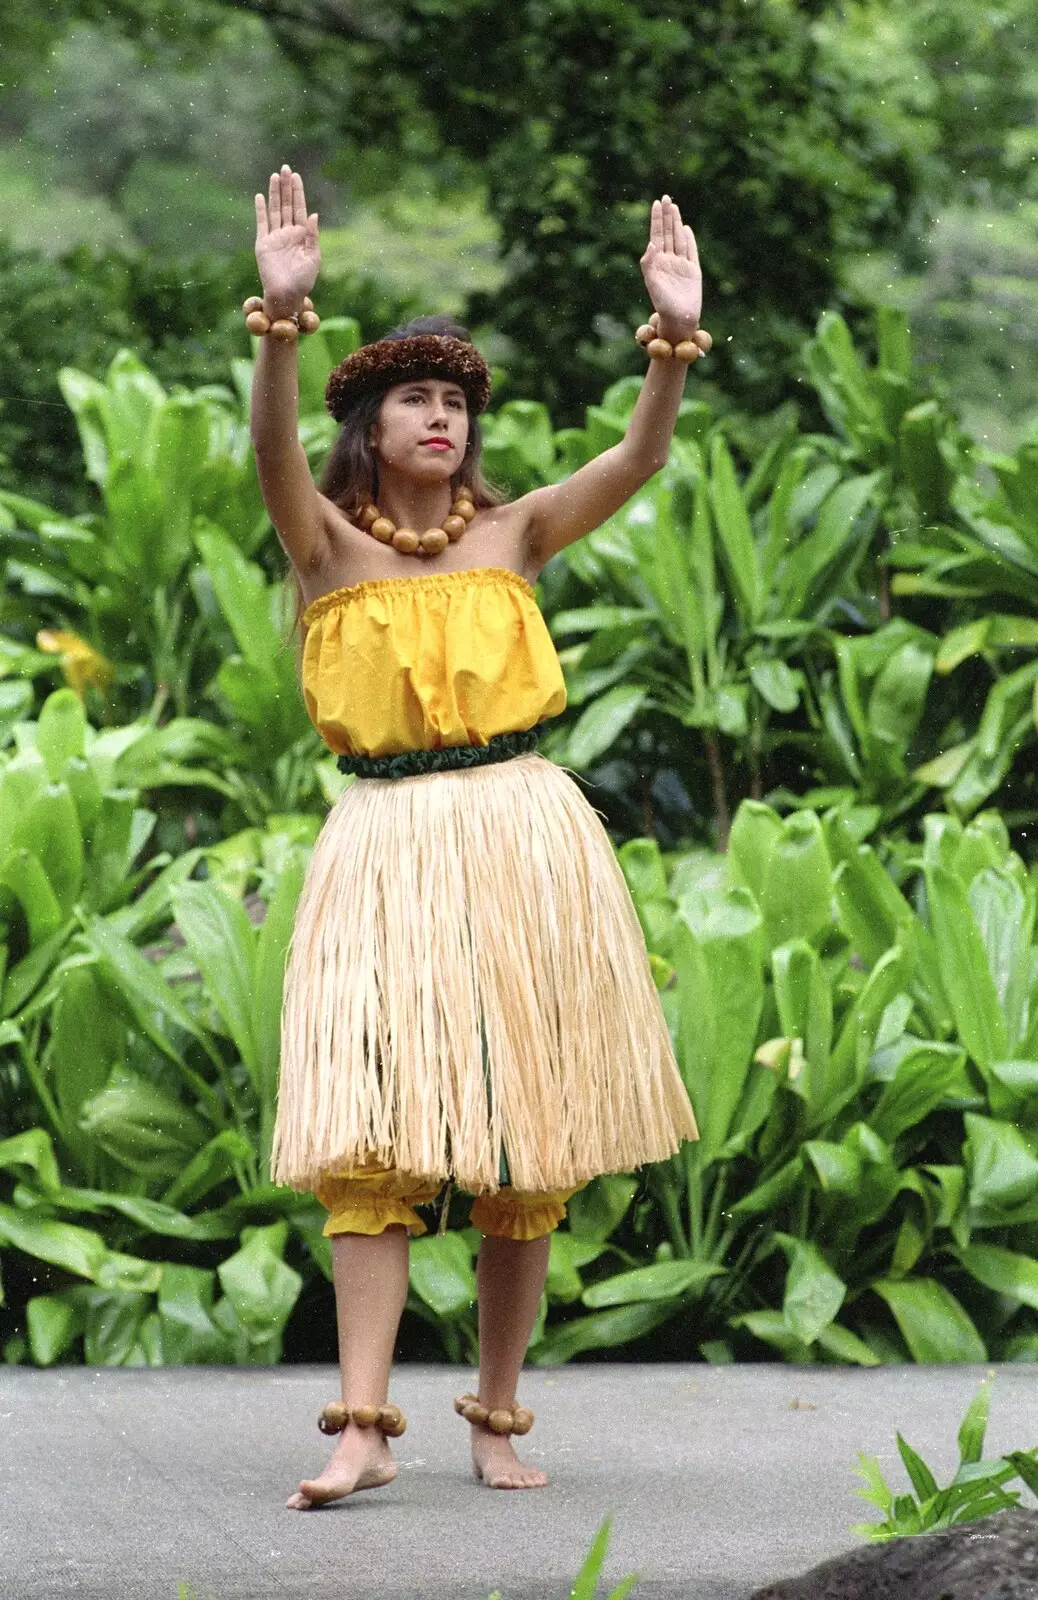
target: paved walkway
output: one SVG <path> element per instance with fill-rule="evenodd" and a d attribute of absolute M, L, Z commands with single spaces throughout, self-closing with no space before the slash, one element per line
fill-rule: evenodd
<path fill-rule="evenodd" d="M 702 1365 L 614 1366 L 530 1370 L 521 1397 L 538 1415 L 526 1451 L 552 1475 L 547 1491 L 489 1492 L 469 1475 L 465 1426 L 452 1412 L 452 1396 L 471 1385 L 471 1371 L 438 1367 L 397 1368 L 392 1396 L 409 1414 L 395 1484 L 319 1512 L 291 1513 L 282 1504 L 300 1476 L 318 1471 L 328 1450 L 314 1423 L 320 1406 L 337 1393 L 332 1367 L 0 1370 L 0 1581 L 16 1600 L 433 1600 L 484 1600 L 497 1587 L 505 1600 L 565 1600 L 593 1535 L 607 1513 L 615 1514 L 607 1586 L 633 1571 L 642 1575 L 633 1600 L 741 1600 L 767 1579 L 794 1573 L 857 1543 L 848 1526 L 873 1514 L 854 1494 L 856 1450 L 866 1449 L 903 1483 L 894 1440 L 897 1427 L 941 1474 L 955 1466 L 957 1424 L 985 1371 L 996 1372 L 988 1453 L 1038 1445 L 1038 1376 L 1034 1368 L 896 1367 L 869 1371 L 767 1365 L 712 1368 Z"/>

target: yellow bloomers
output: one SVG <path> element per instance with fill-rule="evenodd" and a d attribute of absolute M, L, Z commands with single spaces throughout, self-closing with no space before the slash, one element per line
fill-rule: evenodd
<path fill-rule="evenodd" d="M 415 1238 L 429 1231 L 414 1207 L 434 1202 L 442 1189 L 441 1180 L 410 1177 L 370 1162 L 365 1166 L 320 1180 L 315 1195 L 330 1213 L 323 1230 L 326 1237 L 345 1232 L 375 1235 L 396 1224 L 404 1225 Z M 577 1191 L 573 1188 L 531 1195 L 505 1185 L 493 1193 L 477 1196 L 472 1207 L 471 1224 L 484 1234 L 525 1241 L 539 1238 L 553 1231 L 565 1216 L 566 1201 Z"/>

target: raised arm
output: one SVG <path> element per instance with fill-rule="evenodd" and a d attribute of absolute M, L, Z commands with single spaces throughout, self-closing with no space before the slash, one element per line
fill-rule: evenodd
<path fill-rule="evenodd" d="M 264 502 L 285 551 L 301 576 L 319 567 L 325 552 L 325 530 L 321 500 L 298 436 L 299 395 L 296 340 L 285 341 L 269 336 L 260 338 L 251 395 L 250 431 Z M 271 176 L 268 201 L 256 194 L 256 258 L 263 290 L 264 311 L 272 320 L 299 314 L 321 266 L 316 213 L 308 217 L 302 180 L 287 164 Z"/>
<path fill-rule="evenodd" d="M 624 439 L 559 483 L 535 490 L 516 503 L 527 514 L 526 535 L 529 552 L 541 566 L 560 550 L 602 524 L 666 462 L 686 378 L 687 364 L 676 359 L 651 361 Z M 652 204 L 649 242 L 640 263 L 646 286 L 658 317 L 658 335 L 674 345 L 691 337 L 699 328 L 703 284 L 693 229 L 682 222 L 678 206 L 666 195 Z"/>

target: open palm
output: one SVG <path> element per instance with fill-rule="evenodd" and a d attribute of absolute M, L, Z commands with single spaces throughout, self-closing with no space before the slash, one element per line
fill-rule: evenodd
<path fill-rule="evenodd" d="M 278 302 L 301 300 L 314 286 L 320 266 L 317 212 L 308 217 L 302 178 L 285 163 L 279 172 L 271 175 L 268 201 L 258 192 L 255 197 L 256 221 L 257 228 L 255 254 L 265 297 Z"/>
<path fill-rule="evenodd" d="M 652 203 L 649 241 L 640 262 L 643 278 L 654 307 L 663 321 L 676 331 L 691 332 L 698 327 L 702 304 L 702 279 L 695 237 L 690 226 L 683 224 L 678 206 L 668 195 Z"/>

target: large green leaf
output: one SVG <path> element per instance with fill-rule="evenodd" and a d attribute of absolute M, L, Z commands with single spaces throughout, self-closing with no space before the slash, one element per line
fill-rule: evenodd
<path fill-rule="evenodd" d="M 72 1151 L 85 1171 L 93 1178 L 97 1162 L 97 1145 L 80 1127 L 79 1120 L 84 1103 L 104 1089 L 114 1064 L 125 1057 L 127 1029 L 91 968 L 81 966 L 64 973 L 51 1012 L 51 1032 L 45 1058 Z"/>
<path fill-rule="evenodd" d="M 966 1271 L 979 1282 L 996 1293 L 1038 1310 L 1038 1264 L 1033 1257 L 998 1246 L 982 1244 L 973 1244 L 954 1250 L 954 1254 Z"/>
<path fill-rule="evenodd" d="M 410 1285 L 419 1298 L 439 1316 L 452 1317 L 469 1310 L 476 1301 L 476 1281 L 470 1249 L 462 1236 L 455 1232 L 447 1232 L 441 1236 L 427 1235 L 411 1241 L 410 1250 Z"/>
<path fill-rule="evenodd" d="M 1038 1158 L 1032 1140 L 1012 1124 L 967 1112 L 964 1119 L 967 1135 L 965 1154 L 968 1177 L 970 1207 L 979 1212 L 1008 1210 L 1032 1199 L 1038 1192 Z"/>
<path fill-rule="evenodd" d="M 721 432 L 716 432 L 711 442 L 711 464 L 710 495 L 720 557 L 729 577 L 734 597 L 744 626 L 750 628 L 760 619 L 763 601 L 763 588 L 760 564 L 748 513 L 725 440 Z"/>
<path fill-rule="evenodd" d="M 0 1239 L 5 1244 L 81 1277 L 97 1281 L 109 1253 L 105 1241 L 97 1232 L 5 1205 L 0 1205 Z"/>
<path fill-rule="evenodd" d="M 214 1002 L 257 1091 L 261 1088 L 255 1028 L 255 975 L 256 935 L 240 902 L 210 883 L 188 882 L 174 889 L 171 896 L 175 920 L 203 977 L 207 994 Z"/>
<path fill-rule="evenodd" d="M 846 1286 L 813 1243 L 777 1231 L 775 1241 L 787 1256 L 788 1266 L 783 1305 L 783 1315 L 792 1334 L 809 1346 L 834 1319 L 846 1296 Z"/>
<path fill-rule="evenodd" d="M 988 1070 L 992 1061 L 1007 1056 L 1009 1047 L 1006 1027 L 981 936 L 971 910 L 967 894 L 958 876 L 939 864 L 926 870 L 927 898 L 941 978 L 955 1017 L 961 1039 L 980 1066 Z"/>
<path fill-rule="evenodd" d="M 182 1364 L 229 1361 L 230 1353 L 227 1337 L 212 1317 L 216 1284 L 215 1271 L 169 1262 L 164 1267 L 157 1305 L 161 1328 L 163 1360 L 171 1364 Z"/>
<path fill-rule="evenodd" d="M 181 1172 L 185 1162 L 204 1144 L 209 1130 L 205 1122 L 185 1104 L 138 1075 L 123 1070 L 118 1072 L 107 1086 L 83 1102 L 78 1125 L 88 1137 L 120 1163 L 145 1177 L 170 1180 Z"/>
<path fill-rule="evenodd" d="M 280 1357 L 280 1336 L 298 1298 L 302 1285 L 301 1276 L 282 1259 L 288 1235 L 288 1223 L 278 1222 L 265 1227 L 251 1227 L 243 1229 L 241 1249 L 217 1266 L 217 1274 L 225 1294 L 242 1326 L 246 1329 L 249 1342 L 265 1359 L 276 1360 Z"/>
<path fill-rule="evenodd" d="M 733 882 L 743 884 L 751 890 L 759 904 L 761 900 L 766 872 L 771 853 L 783 829 L 782 819 L 771 807 L 755 801 L 746 800 L 741 803 L 733 820 L 728 845 L 728 869 Z"/>
<path fill-rule="evenodd" d="M 620 1175 L 604 1175 L 594 1179 L 572 1197 L 568 1204 L 569 1229 L 574 1236 L 584 1241 L 601 1242 L 607 1240 L 627 1214 L 638 1188 L 638 1179 Z"/>
<path fill-rule="evenodd" d="M 256 1085 L 261 1104 L 262 1136 L 261 1162 L 269 1160 L 268 1128 L 275 1104 L 278 1084 L 282 998 L 285 968 L 297 904 L 305 872 L 305 858 L 300 850 L 292 849 L 281 869 L 256 941 L 252 1024 L 256 1051 Z"/>
<path fill-rule="evenodd" d="M 667 1300 L 620 1306 L 564 1322 L 548 1330 L 542 1339 L 530 1348 L 528 1358 L 533 1365 L 552 1365 L 564 1363 L 589 1350 L 610 1350 L 646 1335 L 672 1316 L 681 1302 Z"/>
<path fill-rule="evenodd" d="M 916 1127 L 930 1111 L 939 1105 L 960 1077 L 965 1052 L 951 1052 L 946 1048 L 921 1042 L 901 1057 L 893 1079 L 886 1084 L 869 1119 L 869 1125 L 886 1143 L 891 1143 L 907 1130 Z"/>
<path fill-rule="evenodd" d="M 569 734 L 566 750 L 566 763 L 577 770 L 588 768 L 611 748 L 623 731 L 637 715 L 649 693 L 647 686 L 627 683 L 616 686 L 593 701 L 582 714 Z"/>
<path fill-rule="evenodd" d="M 772 956 L 775 995 L 782 1032 L 788 1038 L 802 1040 L 807 1069 L 791 1086 L 816 1108 L 827 1096 L 833 1020 L 832 995 L 817 952 L 804 939 L 794 939 L 774 950 Z"/>
<path fill-rule="evenodd" d="M 784 821 L 768 855 L 760 897 L 770 944 L 774 947 L 796 937 L 811 940 L 830 926 L 833 919 L 833 895 L 831 866 L 820 821 L 813 811 L 797 811 Z"/>
<path fill-rule="evenodd" d="M 587 1307 L 598 1308 L 647 1301 L 669 1300 L 679 1297 L 689 1298 L 697 1296 L 711 1279 L 724 1274 L 726 1269 L 713 1263 L 684 1260 L 673 1260 L 633 1269 L 596 1282 L 583 1291 L 582 1300 Z"/>
<path fill-rule="evenodd" d="M 932 1279 L 906 1278 L 877 1280 L 871 1286 L 887 1303 L 914 1359 L 920 1362 L 980 1363 L 988 1359 L 986 1347 L 973 1321 L 959 1302 L 944 1285 Z"/>
<path fill-rule="evenodd" d="M 699 1118 L 701 1141 L 700 1159 L 705 1163 L 714 1159 L 726 1138 L 747 1079 L 764 1001 L 762 917 L 748 889 L 733 888 L 699 906 L 693 893 L 683 905 L 684 922 L 676 926 L 670 950 L 679 979 L 678 1060 Z"/>
<path fill-rule="evenodd" d="M 812 615 L 831 599 L 841 580 L 862 555 L 867 529 L 859 526 L 859 521 L 879 482 L 879 473 L 852 478 L 840 484 L 824 502 L 819 511 L 815 527 L 795 548 L 780 569 L 779 588 L 780 615 L 787 617 Z"/>

